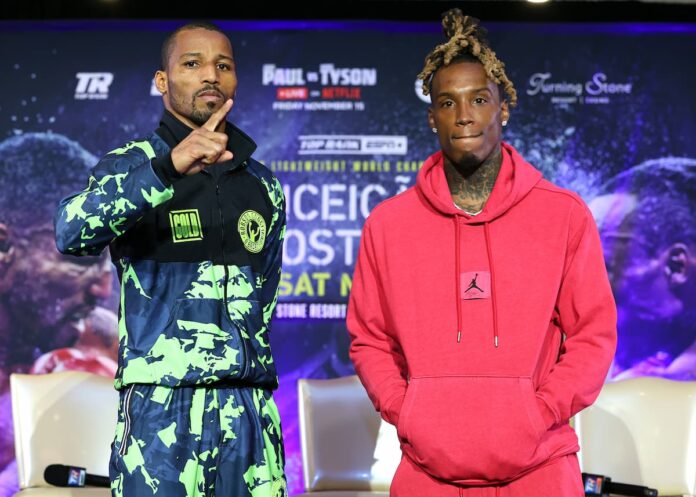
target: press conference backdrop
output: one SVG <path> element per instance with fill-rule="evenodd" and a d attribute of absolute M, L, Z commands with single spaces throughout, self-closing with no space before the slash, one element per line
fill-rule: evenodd
<path fill-rule="evenodd" d="M 258 142 L 255 157 L 277 174 L 286 193 L 288 222 L 280 296 L 272 329 L 272 347 L 280 375 L 279 403 L 286 443 L 290 493 L 302 489 L 295 383 L 299 377 L 325 378 L 353 374 L 344 320 L 361 227 L 373 206 L 413 185 L 421 162 L 439 146 L 425 119 L 429 99 L 421 95 L 416 77 L 428 51 L 443 40 L 437 23 L 340 22 L 221 22 L 234 44 L 239 85 L 231 120 Z M 628 192 L 633 171 L 666 170 L 673 179 L 662 189 L 634 193 L 648 204 L 669 204 L 659 221 L 635 221 L 630 196 L 609 210 L 601 200 L 592 208 L 599 218 L 620 314 L 620 343 L 611 377 L 653 374 L 689 379 L 696 376 L 696 366 L 691 365 L 696 328 L 686 302 L 694 303 L 693 274 L 685 274 L 678 293 L 666 280 L 666 268 L 679 269 L 661 250 L 679 241 L 693 253 L 694 170 L 696 161 L 695 24 L 500 24 L 490 23 L 489 36 L 520 97 L 503 136 L 552 181 L 577 191 L 589 202 L 607 193 Z M 44 372 L 77 368 L 112 375 L 115 367 L 117 290 L 107 258 L 82 262 L 59 258 L 52 244 L 51 221 L 57 200 L 67 192 L 83 188 L 90 168 L 105 153 L 158 127 L 163 103 L 152 82 L 162 40 L 176 22 L 114 22 L 0 23 L 0 188 L 0 350 L 2 389 L 0 427 L 11 427 L 6 375 L 14 371 Z M 10 495 L 16 484 L 10 429 L 0 429 L 0 497 Z"/>

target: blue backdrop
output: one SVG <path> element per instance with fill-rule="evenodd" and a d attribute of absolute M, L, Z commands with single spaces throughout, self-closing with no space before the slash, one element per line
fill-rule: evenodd
<path fill-rule="evenodd" d="M 287 469 L 291 493 L 302 489 L 295 382 L 300 377 L 324 378 L 352 374 L 344 318 L 362 222 L 374 205 L 412 185 L 421 162 L 439 147 L 426 122 L 427 99 L 419 95 L 417 77 L 426 54 L 443 39 L 437 23 L 339 22 L 221 22 L 235 48 L 239 85 L 231 119 L 258 142 L 256 157 L 272 169 L 283 183 L 287 198 L 288 227 L 281 294 L 272 332 L 281 385 L 278 395 L 287 447 Z M 59 196 L 82 187 L 90 168 L 102 154 L 157 127 L 162 110 L 161 98 L 151 85 L 162 41 L 178 22 L 104 22 L 0 23 L 0 72 L 3 76 L 0 111 L 0 363 L 2 370 L 0 429 L 0 497 L 10 495 L 15 485 L 7 378 L 12 371 L 42 372 L 78 368 L 111 375 L 118 291 L 107 292 L 76 306 L 66 295 L 82 296 L 87 279 L 74 263 L 58 257 L 40 233 L 50 220 Z M 696 24 L 574 24 L 570 25 L 490 23 L 490 39 L 518 90 L 519 106 L 513 110 L 504 137 L 551 180 L 578 192 L 589 202 L 607 193 L 626 192 L 662 201 L 658 193 L 635 193 L 625 180 L 607 183 L 619 174 L 648 161 L 647 169 L 666 167 L 682 176 L 668 190 L 689 183 L 692 193 L 671 200 L 675 213 L 692 208 L 696 142 L 696 68 L 691 62 L 696 51 Z M 644 280 L 647 270 L 658 265 L 665 240 L 641 234 L 646 248 L 642 273 L 635 248 L 606 243 L 615 267 L 610 268 L 621 315 L 619 352 L 611 377 L 652 374 L 688 379 L 696 374 L 689 362 L 696 326 L 681 317 L 694 302 L 693 284 L 675 295 Z M 627 224 L 631 233 L 639 233 L 623 211 L 595 202 L 600 228 Z M 689 230 L 664 225 L 674 240 L 696 247 Z M 104 261 L 94 263 L 91 274 L 104 269 Z M 658 312 L 663 298 L 670 311 Z M 675 311 L 669 297 L 682 303 Z"/>

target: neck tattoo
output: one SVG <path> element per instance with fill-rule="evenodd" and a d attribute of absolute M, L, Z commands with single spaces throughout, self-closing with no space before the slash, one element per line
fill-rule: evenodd
<path fill-rule="evenodd" d="M 483 210 L 484 206 L 490 195 L 501 167 L 502 161 L 501 147 L 499 146 L 482 164 L 471 167 L 456 165 L 445 159 L 445 165 L 444 169 L 451 196 L 456 206 L 468 213 L 478 213 Z"/>

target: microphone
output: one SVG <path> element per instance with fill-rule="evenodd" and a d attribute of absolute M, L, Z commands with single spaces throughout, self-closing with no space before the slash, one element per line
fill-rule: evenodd
<path fill-rule="evenodd" d="M 644 486 L 614 482 L 608 476 L 594 474 L 582 473 L 584 491 L 586 496 L 597 496 L 606 497 L 610 494 L 622 495 L 634 497 L 654 497 L 658 496 L 657 490 Z"/>
<path fill-rule="evenodd" d="M 44 478 L 46 482 L 52 485 L 62 487 L 82 487 L 86 485 L 100 487 L 110 487 L 110 479 L 107 477 L 88 474 L 85 468 L 69 466 L 57 464 L 51 464 L 46 467 L 44 473 Z"/>

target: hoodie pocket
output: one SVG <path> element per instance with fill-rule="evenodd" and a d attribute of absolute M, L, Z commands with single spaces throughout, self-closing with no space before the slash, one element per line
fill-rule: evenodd
<path fill-rule="evenodd" d="M 412 459 L 432 475 L 448 481 L 467 483 L 499 482 L 508 481 L 545 460 L 549 453 L 539 445 L 545 430 L 531 379 L 527 377 L 510 377 L 449 376 L 412 378 L 404 403 L 403 417 L 399 419 L 400 435 L 409 442 L 405 450 Z"/>
<path fill-rule="evenodd" d="M 417 384 L 409 383 L 403 400 L 396 427 L 399 440 L 402 442 L 408 443 L 408 438 L 405 431 L 406 420 L 408 419 L 410 409 L 413 399 L 415 396 L 415 389 L 417 388 Z"/>

